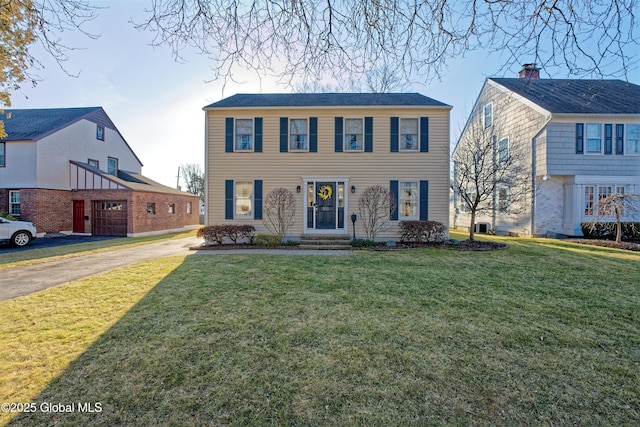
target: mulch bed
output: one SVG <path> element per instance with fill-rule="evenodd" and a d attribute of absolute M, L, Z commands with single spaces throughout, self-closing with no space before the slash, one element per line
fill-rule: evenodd
<path fill-rule="evenodd" d="M 431 248 L 454 249 L 462 251 L 489 251 L 505 249 L 509 246 L 503 243 L 484 241 L 472 240 L 464 240 L 459 242 L 431 243 L 407 243 L 399 242 L 392 246 L 390 246 L 383 242 L 379 243 L 372 247 L 361 249 L 378 251 L 403 250 L 417 248 Z"/>
<path fill-rule="evenodd" d="M 570 239 L 569 242 L 590 245 L 612 248 L 634 251 L 640 251 L 640 243 L 632 242 L 622 242 L 619 244 L 614 241 L 608 240 L 586 239 Z"/>

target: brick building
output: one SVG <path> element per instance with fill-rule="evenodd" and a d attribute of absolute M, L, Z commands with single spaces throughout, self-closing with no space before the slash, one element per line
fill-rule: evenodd
<path fill-rule="evenodd" d="M 0 119 L 4 121 L 7 136 L 0 140 L 0 211 L 7 212 L 20 219 L 34 222 L 39 233 L 57 232 L 102 235 L 116 235 L 129 236 L 194 228 L 199 224 L 199 197 L 167 187 L 141 175 L 142 164 L 115 126 L 101 107 L 31 110 L 6 110 Z"/>

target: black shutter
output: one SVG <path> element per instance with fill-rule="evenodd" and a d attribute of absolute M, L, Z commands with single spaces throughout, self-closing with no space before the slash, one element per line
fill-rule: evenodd
<path fill-rule="evenodd" d="M 420 117 L 420 152 L 429 152 L 429 117 Z"/>
<path fill-rule="evenodd" d="M 233 219 L 234 215 L 234 204 L 233 200 L 234 186 L 234 180 L 225 180 L 225 219 Z"/>
<path fill-rule="evenodd" d="M 335 147 L 335 152 L 343 152 L 343 138 L 344 140 L 343 133 L 343 118 L 341 117 L 335 117 L 335 139 L 334 143 Z"/>
<path fill-rule="evenodd" d="M 419 216 L 420 220 L 424 221 L 428 221 L 428 181 L 422 179 L 419 184 L 420 185 L 419 190 Z"/>
<path fill-rule="evenodd" d="M 576 126 L 576 154 L 583 154 L 584 152 L 584 124 L 582 123 L 577 123 Z"/>
<path fill-rule="evenodd" d="M 390 117 L 390 152 L 399 152 L 399 117 Z"/>
<path fill-rule="evenodd" d="M 225 152 L 229 153 L 234 151 L 234 143 L 233 139 L 234 135 L 234 118 L 225 118 Z"/>
<path fill-rule="evenodd" d="M 281 117 L 280 120 L 280 152 L 288 152 L 288 118 L 286 117 Z"/>
<path fill-rule="evenodd" d="M 624 124 L 616 124 L 616 155 L 620 155 L 624 154 Z"/>
<path fill-rule="evenodd" d="M 364 152 L 373 152 L 373 117 L 364 117 Z"/>
<path fill-rule="evenodd" d="M 389 186 L 392 197 L 395 201 L 393 209 L 391 212 L 390 219 L 393 220 L 398 220 L 398 196 L 399 184 L 398 180 L 391 180 L 390 182 L 390 186 Z"/>
<path fill-rule="evenodd" d="M 317 152 L 318 150 L 318 121 L 317 117 L 311 117 L 309 120 L 309 152 Z"/>
<path fill-rule="evenodd" d="M 262 127 L 263 129 L 263 119 L 257 116 L 254 120 L 254 152 L 262 152 L 263 132 Z"/>
<path fill-rule="evenodd" d="M 612 136 L 613 133 L 612 124 L 606 124 L 604 125 L 605 135 L 605 139 L 604 154 L 612 154 L 613 147 L 612 146 L 613 137 Z"/>
<path fill-rule="evenodd" d="M 262 194 L 263 180 L 254 180 L 254 219 L 262 220 Z"/>

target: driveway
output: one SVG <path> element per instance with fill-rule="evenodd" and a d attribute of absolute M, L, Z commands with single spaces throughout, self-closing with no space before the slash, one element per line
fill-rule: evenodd
<path fill-rule="evenodd" d="M 8 244 L 0 244 L 0 254 L 11 253 L 36 249 L 47 248 L 72 244 L 91 242 L 120 238 L 122 237 L 106 236 L 90 236 L 68 235 L 69 236 L 43 237 L 34 239 L 29 245 L 22 247 L 13 247 Z"/>
<path fill-rule="evenodd" d="M 202 239 L 195 237 L 167 240 L 128 248 L 118 249 L 76 257 L 6 270 L 0 274 L 0 301 L 26 295 L 44 289 L 133 263 L 153 258 L 194 253 L 189 248 L 201 244 Z"/>

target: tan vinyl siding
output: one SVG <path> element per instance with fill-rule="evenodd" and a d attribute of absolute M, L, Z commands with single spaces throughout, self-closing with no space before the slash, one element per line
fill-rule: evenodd
<path fill-rule="evenodd" d="M 292 233 L 296 237 L 303 233 L 303 211 L 306 207 L 306 193 L 302 176 L 331 177 L 349 177 L 345 213 L 345 225 L 351 235 L 350 213 L 357 213 L 358 198 L 365 187 L 372 185 L 382 185 L 388 188 L 390 180 L 429 180 L 429 219 L 439 221 L 448 226 L 449 128 L 449 108 L 349 108 L 309 108 L 290 109 L 214 109 L 207 111 L 208 224 L 218 224 L 228 222 L 253 224 L 259 233 L 265 231 L 261 220 L 224 220 L 225 180 L 263 180 L 263 199 L 273 188 L 284 187 L 293 192 L 297 200 L 297 220 Z M 390 153 L 390 120 L 392 116 L 401 117 L 429 116 L 429 153 L 409 152 Z M 373 116 L 373 152 L 334 152 L 334 117 L 353 118 L 363 118 Z M 225 153 L 225 121 L 226 117 L 263 117 L 263 150 L 259 152 Z M 297 118 L 318 117 L 318 152 L 280 152 L 280 117 Z M 397 230 L 389 230 L 388 237 L 396 236 Z M 356 186 L 356 194 L 350 192 L 350 186 Z M 301 186 L 301 193 L 296 193 L 296 186 Z M 363 235 L 357 226 L 357 234 Z"/>

